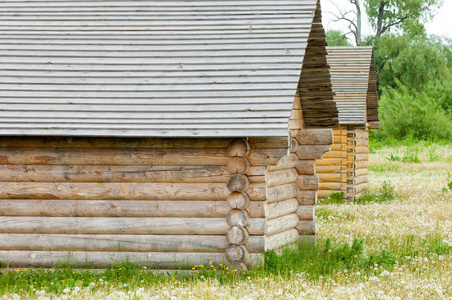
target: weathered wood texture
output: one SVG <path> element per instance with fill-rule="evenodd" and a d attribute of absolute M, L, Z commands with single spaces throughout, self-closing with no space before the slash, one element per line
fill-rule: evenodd
<path fill-rule="evenodd" d="M 125 140 L 119 139 L 115 143 L 108 139 L 57 139 L 11 138 L 0 142 L 4 147 L 0 148 L 0 239 L 5 240 L 0 247 L 1 253 L 17 253 L 13 251 L 86 251 L 88 256 L 99 251 L 107 251 L 119 256 L 121 252 L 134 252 L 134 257 L 138 259 L 139 252 L 168 253 L 187 252 L 187 258 L 194 252 L 205 253 L 207 258 L 210 252 L 222 252 L 227 261 L 234 260 L 237 254 L 231 245 L 239 245 L 244 251 L 240 262 L 252 266 L 249 256 L 265 251 L 265 236 L 267 231 L 273 234 L 287 228 L 284 215 L 296 214 L 298 203 L 295 198 L 298 192 L 295 182 L 298 175 L 294 167 L 298 161 L 296 154 L 288 154 L 288 140 L 256 138 L 247 140 L 229 139 L 227 144 L 223 139 L 216 142 L 181 139 L 173 141 L 166 139 L 158 139 L 165 147 L 152 139 L 133 139 L 129 149 Z M 160 266 L 170 267 L 171 257 L 165 263 L 162 256 Z M 20 264 L 20 258 L 10 255 L 12 264 Z M 267 223 L 268 217 L 274 220 L 269 230 Z M 52 262 L 49 256 L 45 265 L 50 267 Z M 98 258 L 96 264 L 103 264 L 102 259 Z M 92 144 L 101 141 L 107 145 Z M 266 180 L 273 182 L 269 188 Z M 275 204 L 267 204 L 268 199 Z M 27 264 L 36 262 L 32 259 Z"/>
<path fill-rule="evenodd" d="M 299 90 L 305 126 L 308 127 L 324 127 L 338 125 L 338 111 L 335 103 L 333 99 L 334 93 L 332 89 L 329 66 L 326 60 L 326 52 L 325 48 L 327 44 L 323 27 L 321 23 L 321 15 L 320 2 L 317 2 L 317 8 L 315 13 L 311 31 L 308 41 L 308 45 L 306 49 L 299 85 Z"/>
<path fill-rule="evenodd" d="M 372 47 L 327 47 L 328 54 L 327 60 L 331 68 L 330 72 L 333 86 L 333 91 L 337 94 L 334 98 L 339 112 L 339 125 L 364 126 L 368 125 L 372 128 L 379 128 L 378 111 L 378 103 L 377 78 L 375 68 L 374 55 Z"/>
<path fill-rule="evenodd" d="M 77 2 L 66 0 L 56 2 L 19 0 L 15 2 L 0 1 L 3 23 L 0 24 L 0 36 L 9 38 L 2 39 L 0 60 L 2 110 L 0 114 L 0 134 L 79 136 L 146 136 L 174 137 L 287 136 L 289 119 L 303 63 L 310 64 L 305 58 L 307 45 L 315 43 L 321 24 L 319 20 L 312 26 L 317 0 L 291 1 L 179 1 L 97 1 Z"/>
<path fill-rule="evenodd" d="M 296 213 L 299 220 L 297 227 L 301 239 L 302 236 L 315 236 L 315 229 L 305 225 L 315 221 L 314 208 L 317 198 L 317 192 L 319 189 L 319 174 L 316 174 L 316 163 L 323 157 L 325 153 L 331 149 L 331 144 L 336 142 L 335 136 L 332 129 L 305 129 L 300 131 L 296 138 L 299 143 L 299 147 L 295 152 L 299 159 L 299 162 L 296 167 L 299 175 L 296 181 L 299 191 L 296 197 L 299 205 Z M 327 158 L 324 160 L 331 160 L 331 158 Z"/>
<path fill-rule="evenodd" d="M 13 199 L 0 199 L 0 216 L 31 216 L 54 217 L 135 217 L 139 218 L 160 217 L 166 217 L 215 218 L 224 218 L 231 208 L 244 208 L 252 218 L 262 218 L 265 216 L 264 209 L 264 201 L 253 201 L 249 203 L 249 199 L 237 197 L 228 201 L 221 200 L 215 201 L 207 201 L 201 200 L 197 201 L 183 200 L 178 201 L 168 200 L 149 200 L 57 200 Z"/>
<path fill-rule="evenodd" d="M 323 159 L 316 161 L 316 172 L 319 173 L 319 197 L 327 197 L 334 193 L 344 193 L 342 196 L 352 202 L 358 195 L 355 186 L 368 182 L 367 176 L 368 172 L 367 168 L 368 162 L 368 130 L 364 128 L 347 126 L 342 126 L 334 129 L 334 146 L 335 151 L 331 151 L 325 155 Z M 363 190 L 362 185 L 358 188 L 359 192 Z"/>
<path fill-rule="evenodd" d="M 224 252 L 228 246 L 228 242 L 225 236 L 221 235 L 105 235 L 99 234 L 95 235 L 79 234 L 0 234 L 0 250 L 39 251 L 97 251 L 120 252 Z M 249 251 L 253 253 L 262 252 L 265 250 L 265 240 L 264 236 L 252 236 L 247 238 L 245 245 Z"/>
<path fill-rule="evenodd" d="M 224 253 L 163 252 L 96 252 L 74 251 L 0 251 L 0 261 L 5 262 L 11 267 L 36 267 L 51 268 L 60 263 L 68 264 L 73 267 L 80 268 L 90 267 L 93 268 L 104 268 L 111 267 L 116 263 L 120 263 L 126 261 L 131 261 L 142 266 L 147 266 L 148 268 L 171 269 L 190 269 L 195 265 L 209 262 L 214 265 L 224 264 L 229 265 Z M 254 265 L 263 263 L 263 253 L 251 253 L 247 258 L 247 265 Z"/>

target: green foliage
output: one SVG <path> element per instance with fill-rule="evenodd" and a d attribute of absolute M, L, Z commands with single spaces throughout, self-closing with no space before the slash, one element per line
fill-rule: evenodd
<path fill-rule="evenodd" d="M 389 158 L 387 159 L 390 161 L 394 161 L 392 162 L 397 161 L 402 161 L 401 157 L 397 155 L 391 154 Z"/>
<path fill-rule="evenodd" d="M 389 157 L 387 159 L 390 161 L 396 162 L 415 163 L 419 163 L 421 162 L 419 158 L 419 153 L 422 149 L 418 146 L 410 146 L 408 147 L 407 147 L 405 152 L 404 152 L 402 157 L 391 153 Z"/>
<path fill-rule="evenodd" d="M 437 82 L 441 83 L 449 76 L 447 64 L 448 54 L 442 40 L 434 37 L 428 38 L 423 35 L 412 35 L 388 34 L 379 38 L 375 43 L 375 59 L 379 77 L 380 84 L 384 87 L 398 88 L 398 84 L 397 80 L 406 86 L 417 91 L 421 91 L 426 85 L 432 85 L 433 92 L 438 92 L 446 90 L 450 88 L 450 84 L 446 86 L 439 84 L 435 91 L 433 82 Z"/>
<path fill-rule="evenodd" d="M 424 92 L 412 92 L 405 86 L 399 82 L 398 89 L 384 89 L 383 94 L 380 100 L 380 118 L 381 128 L 374 135 L 378 139 L 382 140 L 390 138 L 398 140 L 410 139 L 417 140 L 452 140 L 452 117 L 450 113 L 445 112 L 442 108 L 441 103 L 430 97 Z"/>
<path fill-rule="evenodd" d="M 352 46 L 350 42 L 348 40 L 345 34 L 344 34 L 339 30 L 330 30 L 326 32 L 326 39 L 328 46 Z"/>
<path fill-rule="evenodd" d="M 319 199 L 318 202 L 318 204 L 342 204 L 345 202 L 344 199 L 344 192 L 339 192 L 341 193 L 333 193 L 329 196 L 323 199 Z"/>
<path fill-rule="evenodd" d="M 408 147 L 402 158 L 402 162 L 415 163 L 419 163 L 421 162 L 418 156 L 419 153 L 421 149 L 418 147 Z"/>
<path fill-rule="evenodd" d="M 442 0 L 364 0 L 364 6 L 365 6 L 369 21 L 373 27 L 376 34 L 378 36 L 393 28 L 404 29 L 408 26 L 412 27 L 416 25 L 420 26 L 428 20 L 432 18 L 434 9 L 438 7 L 442 4 Z"/>
<path fill-rule="evenodd" d="M 265 252 L 265 256 L 264 258 L 265 262 L 265 267 L 269 269 L 273 270 L 278 268 L 278 257 L 276 253 L 272 250 L 269 250 Z"/>
<path fill-rule="evenodd" d="M 369 171 L 376 172 L 376 173 L 391 172 L 395 172 L 399 171 L 400 167 L 400 165 L 398 164 L 384 164 L 386 165 L 376 166 L 369 166 Z"/>
<path fill-rule="evenodd" d="M 374 194 L 369 192 L 368 190 L 364 191 L 361 197 L 357 199 L 355 199 L 355 204 L 381 203 L 393 201 L 396 197 L 394 190 L 394 186 L 388 181 L 384 181 L 378 192 Z"/>
<path fill-rule="evenodd" d="M 448 173 L 447 180 L 447 186 L 450 191 L 452 191 L 452 173 Z"/>

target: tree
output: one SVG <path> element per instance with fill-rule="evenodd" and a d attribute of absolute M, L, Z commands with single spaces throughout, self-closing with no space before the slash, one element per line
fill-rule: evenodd
<path fill-rule="evenodd" d="M 421 25 L 432 17 L 434 9 L 441 6 L 443 0 L 362 0 L 361 4 L 359 0 L 347 0 L 354 6 L 353 10 L 345 11 L 335 4 L 339 12 L 338 14 L 334 14 L 337 21 L 344 21 L 348 23 L 350 32 L 355 38 L 356 45 L 370 45 L 378 38 L 392 29 L 404 29 L 404 24 L 409 24 L 412 29 L 414 24 Z M 374 30 L 373 34 L 365 38 L 362 35 L 362 5 L 366 10 L 368 19 Z"/>
<path fill-rule="evenodd" d="M 417 91 L 423 90 L 426 85 L 434 81 L 441 81 L 446 80 L 449 72 L 447 64 L 447 57 L 449 48 L 445 47 L 441 39 L 435 38 L 428 38 L 422 35 L 413 36 L 408 34 L 403 35 L 397 34 L 388 34 L 379 38 L 375 45 L 375 59 L 379 76 L 379 81 L 382 86 L 395 88 L 397 85 L 396 81 Z"/>
<path fill-rule="evenodd" d="M 338 30 L 330 30 L 326 32 L 326 39 L 328 46 L 352 46 L 350 42 L 348 40 L 345 34 Z"/>

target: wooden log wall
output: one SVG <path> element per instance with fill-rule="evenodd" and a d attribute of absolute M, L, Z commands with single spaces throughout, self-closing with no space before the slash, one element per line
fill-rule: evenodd
<path fill-rule="evenodd" d="M 232 139 L 134 139 L 9 137 L 0 139 L 0 241 L 0 260 L 11 267 L 28 266 L 50 267 L 63 259 L 75 266 L 81 266 L 86 261 L 93 267 L 107 267 L 124 258 L 156 268 L 189 268 L 202 262 L 231 263 L 238 267 L 251 266 L 262 261 L 266 246 L 266 232 L 273 234 L 273 246 L 285 239 L 280 233 L 286 224 L 294 221 L 294 214 L 285 217 L 282 212 L 295 209 L 295 201 L 285 201 L 296 198 L 298 190 L 294 182 L 295 172 L 284 172 L 288 165 L 296 165 L 297 156 L 289 155 L 287 138 L 251 138 L 247 141 Z M 266 175 L 268 165 L 274 165 L 275 176 L 269 179 L 275 186 L 267 190 Z M 267 202 L 281 202 L 281 206 L 267 205 Z M 266 216 L 278 221 L 266 222 Z"/>
<path fill-rule="evenodd" d="M 333 133 L 332 129 L 302 129 L 296 137 L 297 142 L 299 146 L 294 152 L 298 159 L 297 165 L 294 167 L 297 171 L 298 175 L 296 183 L 298 188 L 298 193 L 296 197 L 298 203 L 297 214 L 299 220 L 296 228 L 299 234 L 299 238 L 301 239 L 314 237 L 316 232 L 316 226 L 314 210 L 317 198 L 317 191 L 319 188 L 319 176 L 316 172 L 315 167 L 315 160 L 321 158 L 325 152 L 330 151 L 330 146 L 333 142 Z"/>
<path fill-rule="evenodd" d="M 318 196 L 322 198 L 328 197 L 333 193 L 344 193 L 344 198 L 351 201 L 360 196 L 360 194 L 367 186 L 367 176 L 368 172 L 367 168 L 368 154 L 368 129 L 342 125 L 338 128 L 333 129 L 334 137 L 334 143 L 329 152 L 325 153 L 322 159 L 316 160 L 316 171 L 319 175 L 319 187 Z"/>
<path fill-rule="evenodd" d="M 267 201 L 265 207 L 265 214 L 267 222 L 266 227 L 266 250 L 275 250 L 289 244 L 297 242 L 299 235 L 296 229 L 299 219 L 297 214 L 298 204 L 296 197 L 299 191 L 298 185 L 296 183 L 298 179 L 298 173 L 295 167 L 298 162 L 298 158 L 294 152 L 297 148 L 298 142 L 293 138 L 290 148 L 291 152 L 280 160 L 276 166 L 268 166 L 266 180 L 267 188 Z"/>
<path fill-rule="evenodd" d="M 369 138 L 368 129 L 364 128 L 356 128 L 354 131 L 354 151 L 353 174 L 353 200 L 360 197 L 363 190 L 368 189 L 368 167 L 369 145 Z"/>

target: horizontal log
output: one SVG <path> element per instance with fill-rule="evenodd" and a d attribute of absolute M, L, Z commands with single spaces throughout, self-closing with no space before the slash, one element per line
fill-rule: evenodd
<path fill-rule="evenodd" d="M 243 192 L 232 192 L 227 198 L 227 202 L 230 208 L 235 209 L 243 209 L 247 208 L 250 204 L 250 200 L 249 195 Z"/>
<path fill-rule="evenodd" d="M 296 138 L 291 138 L 290 145 L 290 152 L 295 152 L 298 148 L 299 144 Z M 289 123 L 291 121 L 290 119 Z M 298 124 L 298 121 L 297 122 Z"/>
<path fill-rule="evenodd" d="M 232 192 L 245 192 L 248 188 L 250 184 L 250 181 L 246 175 L 240 174 L 233 174 L 229 179 L 226 185 L 229 191 Z"/>
<path fill-rule="evenodd" d="M 347 157 L 347 153 L 344 151 L 329 151 L 324 154 L 323 158 L 345 158 Z"/>
<path fill-rule="evenodd" d="M 299 160 L 296 166 L 296 169 L 300 175 L 311 175 L 315 173 L 315 161 L 313 160 Z"/>
<path fill-rule="evenodd" d="M 300 206 L 301 205 L 315 205 L 317 201 L 317 191 L 313 190 L 300 190 L 296 198 L 298 201 Z"/>
<path fill-rule="evenodd" d="M 345 172 L 344 174 L 339 173 L 337 174 L 331 173 L 328 173 L 324 174 L 318 174 L 319 178 L 319 182 L 345 182 L 346 180 L 346 176 Z"/>
<path fill-rule="evenodd" d="M 368 162 L 366 159 L 365 161 L 361 161 L 357 162 L 354 163 L 354 168 L 357 169 L 368 168 L 369 163 Z"/>
<path fill-rule="evenodd" d="M 345 145 L 341 144 L 332 144 L 331 147 L 331 151 L 342 151 L 346 150 L 342 148 L 345 147 Z"/>
<path fill-rule="evenodd" d="M 215 183 L 210 184 L 198 183 L 51 183 L 47 182 L 38 183 L 28 182 L 10 183 L 0 182 L 0 199 L 45 199 L 84 200 L 121 200 L 121 199 L 134 200 L 225 200 L 230 193 L 225 184 Z M 265 184 L 258 183 L 250 185 L 246 192 L 252 200 L 265 200 Z"/>
<path fill-rule="evenodd" d="M 316 166 L 316 173 L 322 174 L 331 173 L 341 173 L 343 168 L 342 166 Z M 345 168 L 344 169 L 345 171 Z"/>
<path fill-rule="evenodd" d="M 368 154 L 369 152 L 369 148 L 366 146 L 363 146 L 359 147 L 355 147 L 354 152 L 356 154 Z"/>
<path fill-rule="evenodd" d="M 288 152 L 288 147 L 281 149 L 251 149 L 249 154 L 246 157 L 249 161 L 252 166 L 260 166 L 275 165 L 282 157 L 286 156 Z"/>
<path fill-rule="evenodd" d="M 105 218 L 97 217 L 93 218 L 87 217 L 0 217 L 0 233 L 19 233 L 24 234 L 28 233 L 47 234 L 117 234 L 152 235 L 156 234 L 173 235 L 190 235 L 194 234 L 205 235 L 224 235 L 230 227 L 227 223 L 225 218 L 167 218 L 163 217 L 157 218 Z M 255 220 L 264 220 L 262 219 L 252 219 Z"/>
<path fill-rule="evenodd" d="M 174 148 L 182 149 L 193 148 L 209 148 L 226 149 L 232 140 L 229 138 L 147 138 L 115 138 L 107 137 L 72 137 L 68 138 L 64 137 L 2 137 L 0 140 L 0 147 L 5 148 L 126 148 L 130 149 L 143 148 L 155 149 Z M 250 139 L 250 144 L 253 145 L 253 143 Z M 286 142 L 287 145 L 287 137 Z"/>
<path fill-rule="evenodd" d="M 227 231 L 226 236 L 227 243 L 237 245 L 245 244 L 248 240 L 249 238 L 249 234 L 245 227 L 238 226 L 233 226 Z M 257 237 L 252 237 L 255 238 Z"/>
<path fill-rule="evenodd" d="M 295 168 L 291 168 L 289 169 L 279 170 L 273 171 L 269 171 L 267 174 L 267 187 L 271 187 L 286 184 L 295 182 L 297 180 L 298 174 L 297 170 Z"/>
<path fill-rule="evenodd" d="M 282 156 L 274 166 L 269 166 L 268 169 L 269 171 L 280 170 L 286 169 L 293 168 L 297 165 L 298 161 L 298 157 L 293 153 L 290 153 L 290 154 L 283 156 Z"/>
<path fill-rule="evenodd" d="M 228 246 L 228 241 L 225 236 L 221 235 L 216 236 L 210 235 L 97 235 L 75 234 L 0 234 L 0 250 L 41 251 L 88 251 L 131 252 L 223 252 Z M 246 246 L 250 252 L 264 252 L 265 240 L 264 236 L 253 236 L 246 241 Z"/>
<path fill-rule="evenodd" d="M 338 190 L 318 190 L 317 193 L 317 197 L 321 199 L 327 198 L 328 197 L 332 194 L 335 193 L 339 193 L 343 191 L 341 190 L 342 191 Z"/>
<path fill-rule="evenodd" d="M 99 149 L 97 148 L 89 149 L 58 148 L 54 149 L 0 148 L 0 164 L 27 165 L 109 165 L 178 166 L 226 166 L 230 158 L 229 154 L 227 149 L 129 149 L 119 148 Z M 251 165 L 264 165 L 274 164 L 283 156 L 287 154 L 287 149 L 252 149 L 247 157 Z"/>
<path fill-rule="evenodd" d="M 297 210 L 296 212 L 299 218 L 299 220 L 312 220 L 314 219 L 315 207 L 314 205 L 300 205 Z"/>
<path fill-rule="evenodd" d="M 64 137 L 13 137 L 4 137 L 0 139 L 0 147 L 19 148 L 112 148 L 152 148 L 156 149 L 173 148 L 185 149 L 190 148 L 211 148 L 226 149 L 230 144 L 233 139 L 229 138 L 137 138 L 120 138 L 84 137 L 72 137 L 68 138 Z M 288 147 L 288 137 L 254 137 L 247 140 L 252 148 L 261 148 L 265 149 L 284 148 Z"/>
<path fill-rule="evenodd" d="M 272 203 L 266 205 L 265 210 L 265 215 L 267 219 L 268 220 L 276 218 L 296 212 L 298 208 L 299 204 L 297 200 L 298 199 L 292 198 L 294 199 L 283 200 L 285 201 L 280 201 Z"/>
<path fill-rule="evenodd" d="M 378 122 L 368 122 L 368 128 L 371 129 L 379 129 L 380 127 L 380 123 Z"/>
<path fill-rule="evenodd" d="M 369 135 L 368 131 L 360 131 L 356 130 L 354 135 L 355 137 L 355 139 L 361 139 L 368 140 Z"/>
<path fill-rule="evenodd" d="M 265 242 L 266 244 L 265 251 L 270 250 L 275 250 L 283 247 L 290 244 L 295 243 L 298 241 L 299 235 L 298 231 L 295 229 L 289 229 L 289 230 L 276 234 L 269 236 L 267 236 Z"/>
<path fill-rule="evenodd" d="M 249 259 L 249 252 L 247 248 L 245 246 L 241 245 L 230 245 L 225 251 L 226 259 L 230 262 L 235 263 L 239 263 L 244 262 Z"/>
<path fill-rule="evenodd" d="M 299 223 L 299 219 L 296 213 L 291 214 L 287 215 L 281 217 L 270 220 L 267 223 L 266 231 L 266 235 L 269 236 L 291 229 L 295 228 L 298 224 Z"/>
<path fill-rule="evenodd" d="M 364 183 L 368 183 L 368 177 L 367 175 L 363 175 L 361 176 L 356 177 L 353 179 L 353 183 L 356 185 Z"/>
<path fill-rule="evenodd" d="M 263 149 L 281 149 L 286 148 L 286 150 L 289 146 L 289 141 L 288 137 L 249 137 L 248 141 L 252 149 L 256 148 Z"/>
<path fill-rule="evenodd" d="M 244 157 L 249 154 L 249 152 L 251 148 L 249 142 L 243 139 L 237 139 L 235 140 L 234 140 L 229 144 L 227 149 L 228 151 L 229 156 L 234 157 Z"/>
<path fill-rule="evenodd" d="M 287 184 L 273 187 L 267 189 L 267 203 L 271 203 L 275 202 L 289 199 L 294 198 L 297 196 L 299 189 L 296 183 L 289 183 L 291 184 Z"/>
<path fill-rule="evenodd" d="M 266 226 L 266 219 L 264 218 L 249 218 L 249 219 L 245 227 L 250 235 L 250 236 L 255 235 L 263 235 L 265 234 Z"/>
<path fill-rule="evenodd" d="M 117 166 L 95 165 L 0 165 L 0 182 L 104 182 L 125 182 L 174 183 L 182 182 L 193 183 L 226 183 L 230 176 L 228 168 L 224 166 Z M 249 175 L 251 182 L 261 182 L 265 181 L 265 167 L 261 166 L 254 166 L 246 170 L 247 175 Z"/>
<path fill-rule="evenodd" d="M 228 213 L 226 217 L 226 221 L 228 225 L 232 227 L 235 226 L 243 227 L 247 225 L 249 219 L 249 215 L 246 211 L 238 209 L 233 209 L 228 212 Z"/>
<path fill-rule="evenodd" d="M 300 190 L 317 190 L 319 186 L 319 174 L 316 174 L 312 175 L 299 175 L 297 181 L 297 185 Z"/>
<path fill-rule="evenodd" d="M 355 186 L 354 187 L 354 193 L 360 193 L 366 189 L 368 188 L 368 183 L 366 182 L 367 183 L 362 183 Z"/>
<path fill-rule="evenodd" d="M 320 182 L 319 185 L 319 190 L 332 190 L 340 192 L 342 187 L 342 183 L 323 182 Z"/>
<path fill-rule="evenodd" d="M 250 165 L 249 161 L 245 158 L 236 156 L 238 157 L 233 157 L 228 161 L 227 168 L 229 173 L 234 174 L 245 174 L 249 171 Z M 263 168 L 265 167 L 260 167 Z"/>
<path fill-rule="evenodd" d="M 203 264 L 204 265 L 210 264 L 215 265 L 229 265 L 224 253 L 206 253 L 174 252 L 91 252 L 79 251 L 75 252 L 61 251 L 0 251 L 0 261 L 5 262 L 10 267 L 28 267 L 51 268 L 60 263 L 67 264 L 76 268 L 83 268 L 87 267 L 96 268 L 110 268 L 119 263 L 127 261 L 150 268 L 185 269 L 190 269 L 195 265 Z M 263 254 L 257 253 L 251 253 L 247 262 L 248 267 L 257 264 L 263 260 Z"/>
<path fill-rule="evenodd" d="M 298 141 L 300 145 L 329 145 L 333 143 L 333 131 L 330 129 L 302 129 L 296 138 Z"/>
<path fill-rule="evenodd" d="M 334 158 L 330 158 L 326 159 L 324 158 L 315 161 L 316 167 L 321 166 L 329 166 L 327 167 L 334 166 L 341 166 L 343 165 L 345 160 Z"/>
<path fill-rule="evenodd" d="M 366 168 L 362 169 L 355 169 L 354 173 L 355 177 L 366 175 L 368 175 L 368 169 Z"/>
<path fill-rule="evenodd" d="M 301 144 L 296 152 L 295 152 L 298 158 L 302 160 L 311 159 L 319 159 L 323 157 L 324 153 L 328 152 L 330 149 L 330 145 L 305 145 Z"/>
<path fill-rule="evenodd" d="M 368 161 L 369 155 L 367 154 L 355 154 L 354 157 L 355 162 L 366 161 Z"/>
<path fill-rule="evenodd" d="M 299 222 L 296 228 L 298 231 L 300 235 L 315 235 L 316 231 L 316 220 L 310 220 L 308 221 L 299 221 Z"/>
<path fill-rule="evenodd" d="M 30 216 L 53 217 L 143 217 L 147 218 L 152 217 L 171 217 L 202 218 L 225 218 L 231 208 L 227 201 L 177 201 L 165 200 L 161 201 L 129 200 L 40 200 L 18 199 L 10 199 L 8 200 L 0 200 L 0 216 Z M 251 217 L 261 218 L 265 216 L 263 201 L 254 201 L 250 202 L 248 197 L 248 201 L 244 207 Z"/>
<path fill-rule="evenodd" d="M 354 142 L 355 147 L 368 147 L 369 143 L 367 139 L 355 139 Z"/>

